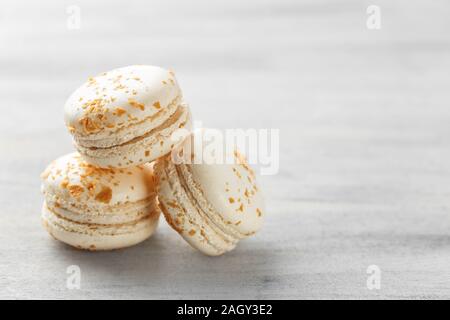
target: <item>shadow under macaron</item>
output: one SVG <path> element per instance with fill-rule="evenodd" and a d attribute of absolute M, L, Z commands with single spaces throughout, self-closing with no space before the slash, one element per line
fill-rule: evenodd
<path fill-rule="evenodd" d="M 97 291 L 110 290 L 120 292 L 126 288 L 145 298 L 172 298 L 179 293 L 178 298 L 200 298 L 205 299 L 209 297 L 208 292 L 215 291 L 214 297 L 230 297 L 234 293 L 238 299 L 239 293 L 236 288 L 248 286 L 256 286 L 263 283 L 278 262 L 271 258 L 271 253 L 264 242 L 258 241 L 242 241 L 236 249 L 221 256 L 215 257 L 207 256 L 191 247 L 178 235 L 164 225 L 149 239 L 135 246 L 123 249 L 95 252 L 80 250 L 58 242 L 52 249 L 68 263 L 79 266 L 82 274 L 82 289 L 95 295 Z M 191 288 L 189 297 L 184 292 L 185 288 Z"/>

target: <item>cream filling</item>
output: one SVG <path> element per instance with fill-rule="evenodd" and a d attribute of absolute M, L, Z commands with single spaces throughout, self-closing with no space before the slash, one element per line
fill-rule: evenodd
<path fill-rule="evenodd" d="M 141 136 L 166 122 L 176 112 L 180 105 L 187 105 L 181 101 L 181 97 L 178 96 L 167 106 L 156 113 L 143 119 L 138 122 L 132 123 L 113 131 L 103 132 L 87 136 L 74 135 L 74 139 L 78 145 L 88 148 L 90 147 L 105 148 L 125 143 L 137 137 Z M 126 115 L 122 116 L 126 118 Z"/>
<path fill-rule="evenodd" d="M 146 216 L 139 220 L 127 223 L 117 224 L 96 224 L 82 223 L 70 220 L 60 215 L 51 209 L 44 203 L 42 218 L 54 227 L 61 229 L 67 232 L 83 234 L 93 236 L 112 236 L 130 234 L 136 233 L 147 227 L 152 220 L 152 216 Z"/>
<path fill-rule="evenodd" d="M 128 148 L 132 149 L 135 146 L 145 142 L 147 145 L 149 141 L 153 144 L 158 144 L 161 140 L 157 139 L 160 135 L 164 136 L 166 134 L 170 136 L 177 127 L 186 126 L 189 121 L 189 111 L 187 105 L 179 105 L 175 113 L 161 125 L 153 129 L 141 136 L 132 139 L 122 144 L 104 148 L 91 147 L 87 148 L 79 145 L 78 148 L 80 152 L 94 158 L 103 158 L 107 156 L 113 156 L 117 154 L 120 155 Z"/>
<path fill-rule="evenodd" d="M 141 219 L 141 218 L 150 214 L 156 210 L 156 200 L 154 194 L 145 199 L 133 202 L 123 203 L 111 206 L 111 205 L 66 201 L 64 198 L 49 192 L 45 192 L 45 199 L 47 207 L 65 217 L 71 220 L 83 223 L 97 223 L 104 224 L 125 223 Z"/>

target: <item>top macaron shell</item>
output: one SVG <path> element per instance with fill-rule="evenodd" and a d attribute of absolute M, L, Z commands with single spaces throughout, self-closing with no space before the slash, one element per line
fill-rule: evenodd
<path fill-rule="evenodd" d="M 154 117 L 166 108 L 171 105 L 176 107 L 181 100 L 182 94 L 173 72 L 155 66 L 137 65 L 112 70 L 91 78 L 71 95 L 65 105 L 65 122 L 69 130 L 74 136 L 85 137 L 92 139 L 100 139 L 112 135 L 118 130 Z"/>
<path fill-rule="evenodd" d="M 136 202 L 146 199 L 155 194 L 156 183 L 150 163 L 125 169 L 101 169 L 84 162 L 79 153 L 72 153 L 57 159 L 51 163 L 41 175 L 43 181 L 42 186 L 43 191 L 46 195 L 47 201 L 64 202 L 63 208 L 73 203 L 76 207 L 80 206 L 91 208 L 113 207 L 119 205 Z"/>

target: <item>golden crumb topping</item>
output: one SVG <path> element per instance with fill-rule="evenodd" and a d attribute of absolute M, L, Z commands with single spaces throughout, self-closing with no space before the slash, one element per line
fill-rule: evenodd
<path fill-rule="evenodd" d="M 95 196 L 95 200 L 105 203 L 109 203 L 112 197 L 112 189 L 108 187 L 104 186 L 102 186 L 102 188 L 100 192 Z"/>
<path fill-rule="evenodd" d="M 136 101 L 137 100 L 132 99 L 128 99 L 129 104 L 133 107 L 136 108 L 140 109 L 141 111 L 145 110 L 145 105 Z"/>
<path fill-rule="evenodd" d="M 114 111 L 113 114 L 120 117 L 121 116 L 126 113 L 126 112 L 127 111 L 122 108 L 118 107 L 115 109 L 115 113 Z"/>
<path fill-rule="evenodd" d="M 80 118 L 79 122 L 82 127 L 86 133 L 91 133 L 98 132 L 102 128 L 100 124 L 96 121 L 88 117 L 85 117 L 81 119 Z"/>
<path fill-rule="evenodd" d="M 69 185 L 67 188 L 72 197 L 76 198 L 80 197 L 80 195 L 84 192 L 84 188 L 82 186 L 78 185 Z"/>

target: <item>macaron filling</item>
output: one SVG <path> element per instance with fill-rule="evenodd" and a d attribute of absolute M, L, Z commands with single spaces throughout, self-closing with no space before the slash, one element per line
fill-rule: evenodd
<path fill-rule="evenodd" d="M 88 148 L 92 147 L 95 148 L 106 148 L 120 145 L 146 134 L 162 126 L 175 116 L 178 110 L 183 107 L 188 107 L 185 102 L 181 101 L 181 97 L 178 96 L 169 104 L 156 113 L 136 122 L 131 123 L 126 126 L 118 127 L 114 131 L 107 128 L 98 133 L 87 135 L 74 134 L 74 139 L 78 145 Z"/>
<path fill-rule="evenodd" d="M 103 159 L 109 160 L 118 158 L 113 166 L 120 167 L 125 167 L 143 162 L 145 159 L 149 159 L 158 156 L 162 156 L 168 153 L 173 145 L 170 143 L 172 134 L 177 129 L 190 126 L 190 118 L 188 106 L 184 104 L 180 104 L 172 115 L 166 121 L 142 135 L 121 144 L 103 148 L 95 147 L 85 147 L 78 144 L 77 148 L 83 155 L 91 160 L 96 161 L 97 165 L 104 167 L 99 161 Z"/>
<path fill-rule="evenodd" d="M 103 224 L 114 224 L 127 223 L 142 219 L 156 211 L 157 211 L 155 197 L 153 196 L 141 201 L 126 203 L 118 205 L 110 206 L 95 207 L 91 204 L 89 205 L 70 202 L 66 201 L 59 197 L 52 196 L 47 193 L 45 196 L 45 200 L 47 208 L 52 211 L 75 222 Z"/>
<path fill-rule="evenodd" d="M 102 223 L 94 223 L 72 220 L 66 216 L 72 216 L 68 211 L 59 209 L 60 210 L 55 210 L 55 208 L 50 209 L 45 202 L 43 208 L 43 218 L 54 225 L 68 232 L 85 233 L 94 233 L 98 236 L 107 235 L 131 234 L 140 232 L 140 230 L 146 228 L 146 225 L 157 216 L 156 211 L 151 211 L 146 215 L 137 220 L 119 223 L 108 224 Z"/>
<path fill-rule="evenodd" d="M 81 249 L 94 251 L 103 250 L 110 250 L 128 247 L 135 245 L 143 241 L 152 235 L 158 224 L 158 215 L 151 215 L 133 223 L 125 224 L 112 225 L 90 224 L 88 225 L 71 221 L 62 217 L 47 209 L 45 203 L 42 212 L 42 222 L 45 228 L 54 238 L 72 246 Z"/>

